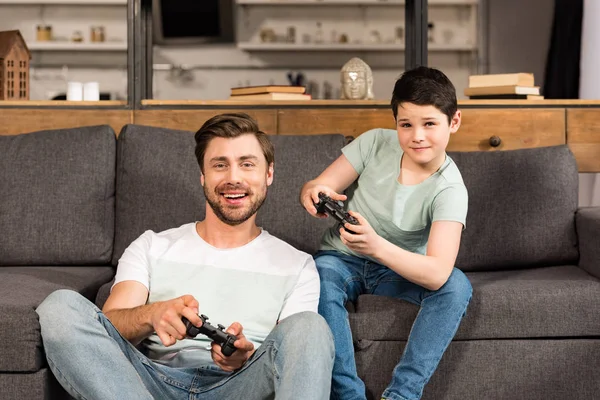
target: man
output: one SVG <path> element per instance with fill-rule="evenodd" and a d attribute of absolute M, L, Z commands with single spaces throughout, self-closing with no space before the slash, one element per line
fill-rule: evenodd
<path fill-rule="evenodd" d="M 276 397 L 280 399 L 329 399 L 334 350 L 331 333 L 325 321 L 317 313 L 319 294 L 319 277 L 312 257 L 276 238 L 255 225 L 256 213 L 264 201 L 273 178 L 274 152 L 268 137 L 260 131 L 255 121 L 245 114 L 223 114 L 208 120 L 196 134 L 196 155 L 201 171 L 200 179 L 207 203 L 205 220 L 158 233 L 147 231 L 128 247 L 119 261 L 115 282 L 102 311 L 74 291 L 60 290 L 53 293 L 38 307 L 43 341 L 49 365 L 62 386 L 77 399 L 260 399 Z M 226 331 L 236 336 L 236 351 L 230 356 L 223 355 L 220 346 L 202 334 L 187 339 L 183 316 L 198 328 L 202 323 L 199 313 L 209 316 L 212 322 L 228 326 Z"/>

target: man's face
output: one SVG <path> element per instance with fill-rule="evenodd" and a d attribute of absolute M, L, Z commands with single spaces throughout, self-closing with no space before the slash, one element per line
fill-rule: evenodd
<path fill-rule="evenodd" d="M 447 145 L 451 134 L 456 132 L 460 125 L 461 114 L 458 110 L 449 124 L 447 116 L 435 107 L 430 105 L 424 106 L 404 102 L 398 106 L 398 113 L 396 121 L 396 126 L 400 145 L 410 161 L 415 165 L 419 165 L 425 167 L 431 164 L 435 164 L 444 159 Z"/>
<path fill-rule="evenodd" d="M 253 216 L 263 203 L 266 197 L 267 188 L 273 181 L 273 165 L 268 166 L 264 155 L 257 139 L 253 134 L 246 134 L 236 138 L 215 138 L 210 141 L 204 157 L 204 172 L 201 179 L 206 199 L 215 215 L 223 222 L 229 225 L 239 225 Z"/>

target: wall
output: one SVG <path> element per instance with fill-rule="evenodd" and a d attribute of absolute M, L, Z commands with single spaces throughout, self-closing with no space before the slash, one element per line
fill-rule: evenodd
<path fill-rule="evenodd" d="M 544 73 L 551 34 L 554 5 L 554 0 L 485 0 L 488 4 L 488 62 L 487 67 L 489 73 L 530 72 L 534 73 L 536 85 L 543 86 Z"/>

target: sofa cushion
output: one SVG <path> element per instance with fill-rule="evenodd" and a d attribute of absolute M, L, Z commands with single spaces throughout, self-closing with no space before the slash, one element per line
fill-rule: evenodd
<path fill-rule="evenodd" d="M 114 263 L 115 266 L 128 245 L 146 230 L 161 231 L 204 218 L 205 200 L 200 181 L 200 170 L 194 154 L 195 143 L 193 132 L 135 125 L 127 125 L 118 138 L 117 175 L 117 194 Z M 268 190 L 267 199 L 258 214 L 258 223 L 272 234 L 307 252 L 316 251 L 323 230 L 330 221 L 324 221 L 311 217 L 301 207 L 298 200 L 301 184 L 315 177 L 340 154 L 345 141 L 343 135 L 286 136 L 269 136 L 275 148 L 275 169 L 274 182 Z"/>
<path fill-rule="evenodd" d="M 274 182 L 269 188 L 267 199 L 258 213 L 257 223 L 265 228 L 271 233 L 295 247 L 312 255 L 318 250 L 322 235 L 326 228 L 335 222 L 332 218 L 318 219 L 309 215 L 299 202 L 299 197 L 302 186 L 309 180 L 315 178 L 341 155 L 341 149 L 345 144 L 345 136 L 333 134 L 323 135 L 280 135 L 271 137 L 275 150 L 275 165 Z"/>
<path fill-rule="evenodd" d="M 460 250 L 456 263 L 457 267 L 464 271 L 493 270 L 512 268 L 529 268 L 533 266 L 545 266 L 577 263 L 578 255 L 575 227 L 575 212 L 578 206 L 578 171 L 575 158 L 567 146 L 549 147 L 508 151 L 449 153 L 459 168 L 469 192 L 469 206 L 466 229 L 463 233 Z"/>
<path fill-rule="evenodd" d="M 592 276 L 577 266 L 558 266 L 523 270 L 466 273 L 473 287 L 473 296 L 455 338 L 459 340 L 525 338 L 572 337 L 597 337 L 600 330 L 600 318 L 594 317 L 600 314 L 600 280 Z M 361 295 L 356 303 L 356 313 L 350 315 L 350 322 L 355 340 L 365 339 L 372 340 L 407 340 L 413 322 L 419 309 L 416 305 L 395 298 L 370 295 Z"/>
<path fill-rule="evenodd" d="M 34 373 L 0 373 L 0 391 L 3 400 L 17 400 L 24 399 L 47 400 L 74 400 L 69 396 L 58 382 L 48 367 L 46 367 Z"/>
<path fill-rule="evenodd" d="M 545 340 L 503 340 L 453 341 L 448 347 L 425 389 L 421 400 L 480 400 L 484 399 L 501 400 L 576 400 L 586 400 L 597 399 L 600 391 L 600 379 L 598 379 L 598 368 L 600 357 L 600 340 L 592 338 L 567 339 L 563 338 Z M 393 369 L 399 361 L 404 351 L 405 341 L 378 341 L 362 340 L 357 346 L 355 357 L 358 375 L 366 383 L 366 400 L 379 400 L 383 391 L 390 383 Z"/>
<path fill-rule="evenodd" d="M 43 352 L 38 316 L 35 310 L 48 295 L 58 289 L 69 288 L 81 293 L 87 298 L 94 301 L 97 290 L 103 284 L 111 280 L 114 275 L 114 268 L 110 266 L 87 266 L 83 267 L 71 266 L 15 267 L 7 266 L 0 269 L 0 314 L 2 318 L 0 325 L 0 335 L 3 339 L 0 343 L 0 372 L 31 372 L 39 370 L 45 363 L 45 356 Z"/>
<path fill-rule="evenodd" d="M 114 228 L 114 196 L 116 140 L 114 131 L 107 125 L 38 132 L 11 136 L 0 136 L 0 265 L 71 265 L 106 264 L 111 260 Z"/>

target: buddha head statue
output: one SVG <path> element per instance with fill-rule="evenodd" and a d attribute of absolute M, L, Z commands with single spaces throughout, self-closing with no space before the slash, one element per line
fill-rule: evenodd
<path fill-rule="evenodd" d="M 373 77 L 371 68 L 360 58 L 354 57 L 347 62 L 341 69 L 341 84 L 342 88 L 341 93 L 341 98 L 351 100 L 374 99 L 373 86 Z"/>

